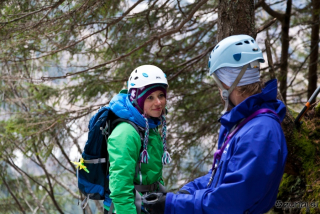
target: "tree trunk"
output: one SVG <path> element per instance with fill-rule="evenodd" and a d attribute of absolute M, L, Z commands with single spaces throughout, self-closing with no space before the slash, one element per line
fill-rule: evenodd
<path fill-rule="evenodd" d="M 286 103 L 287 91 L 287 83 L 288 55 L 289 44 L 290 40 L 289 36 L 290 20 L 291 14 L 292 0 L 288 0 L 287 3 L 286 13 L 284 14 L 284 18 L 282 21 L 282 32 L 281 41 L 282 45 L 281 58 L 280 73 L 279 80 L 280 84 L 279 89 L 285 103 Z"/>
<path fill-rule="evenodd" d="M 233 35 L 242 34 L 246 34 L 255 37 L 254 12 L 254 0 L 246 0 L 230 1 L 226 1 L 220 0 L 218 14 L 218 31 L 217 42 L 221 41 L 224 38 Z"/>
<path fill-rule="evenodd" d="M 319 53 L 319 47 L 318 42 L 319 44 L 319 21 L 320 21 L 319 17 L 320 5 L 320 1 L 318 0 L 313 0 L 312 3 L 313 7 L 312 18 L 313 23 L 312 24 L 311 40 L 310 55 L 310 60 L 308 78 L 308 99 L 311 97 L 312 93 L 316 90 L 317 86 L 317 62 Z M 314 99 L 312 102 L 315 101 Z"/>

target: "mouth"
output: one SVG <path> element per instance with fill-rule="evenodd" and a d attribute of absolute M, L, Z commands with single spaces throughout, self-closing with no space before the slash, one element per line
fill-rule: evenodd
<path fill-rule="evenodd" d="M 163 109 L 159 108 L 155 108 L 157 109 L 151 109 L 154 111 L 161 111 Z"/>

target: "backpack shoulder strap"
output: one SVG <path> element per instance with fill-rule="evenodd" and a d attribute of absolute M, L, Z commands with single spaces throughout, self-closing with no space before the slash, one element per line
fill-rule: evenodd
<path fill-rule="evenodd" d="M 144 133 L 145 129 L 144 128 L 137 125 L 133 122 L 129 120 L 121 118 L 116 118 L 118 119 L 113 120 L 111 124 L 111 133 L 112 131 L 119 123 L 124 122 L 131 124 L 133 127 L 137 132 L 139 134 L 141 143 L 140 152 L 141 153 L 143 149 Z M 140 170 L 140 165 L 138 160 L 135 171 L 135 178 Z"/>
<path fill-rule="evenodd" d="M 133 122 L 129 120 L 121 118 L 116 118 L 118 119 L 113 120 L 111 124 L 111 132 L 119 123 L 124 122 L 128 123 L 133 126 L 134 129 L 136 130 L 140 137 L 141 142 L 143 142 L 144 138 L 144 128 L 141 127 L 137 125 Z"/>
<path fill-rule="evenodd" d="M 119 123 L 124 122 L 128 123 L 133 126 L 134 129 L 136 130 L 140 137 L 141 145 L 140 151 L 141 153 L 143 146 L 142 148 L 144 137 L 144 128 L 141 127 L 137 125 L 131 121 L 126 119 L 121 118 L 117 118 L 112 121 L 110 125 L 111 126 L 110 129 L 109 133 L 111 134 L 112 131 Z M 140 214 L 141 210 L 141 197 L 138 191 L 136 189 L 135 192 L 135 204 L 137 208 L 137 213 Z M 135 178 L 140 170 L 140 167 L 139 160 L 136 165 L 135 172 Z M 108 214 L 110 214 L 113 212 L 114 206 L 113 202 L 112 201 Z"/>

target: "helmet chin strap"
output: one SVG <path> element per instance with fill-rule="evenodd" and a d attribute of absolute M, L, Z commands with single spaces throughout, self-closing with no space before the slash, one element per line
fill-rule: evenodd
<path fill-rule="evenodd" d="M 231 86 L 228 90 L 224 88 L 221 82 L 216 74 L 214 72 L 213 75 L 214 79 L 218 86 L 222 91 L 222 99 L 224 100 L 225 104 L 223 111 L 222 110 L 221 114 L 224 114 L 227 110 L 229 106 L 229 104 L 232 108 L 235 107 L 233 103 L 229 100 L 229 96 L 240 81 L 243 76 L 249 65 L 250 64 L 246 64 L 242 69 L 235 80 Z M 229 103 L 230 101 L 230 105 Z"/>

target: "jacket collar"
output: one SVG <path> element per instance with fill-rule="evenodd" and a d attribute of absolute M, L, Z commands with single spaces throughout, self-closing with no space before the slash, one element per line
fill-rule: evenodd
<path fill-rule="evenodd" d="M 228 131 L 241 120 L 249 116 L 259 109 L 263 108 L 267 108 L 275 111 L 278 115 L 282 122 L 284 118 L 286 113 L 286 107 L 281 101 L 276 99 L 277 95 L 277 81 L 278 80 L 274 79 L 269 81 L 265 84 L 265 88 L 263 89 L 261 93 L 251 96 L 246 99 L 239 104 L 230 111 L 225 113 L 220 119 L 221 124 L 225 127 Z M 272 117 L 276 117 L 275 115 L 271 115 Z"/>
<path fill-rule="evenodd" d="M 127 93 L 127 90 L 121 90 L 119 94 L 112 98 L 109 105 L 111 110 L 119 117 L 125 119 L 129 120 L 140 126 L 144 128 L 146 128 L 146 123 L 144 118 L 139 112 L 132 104 Z M 155 120 L 148 118 L 149 128 L 154 128 L 160 125 L 160 120 Z"/>

